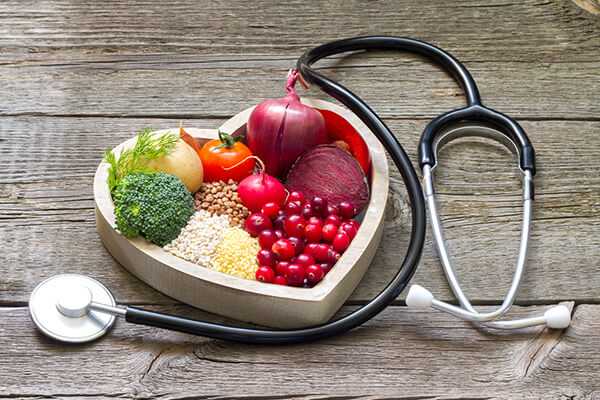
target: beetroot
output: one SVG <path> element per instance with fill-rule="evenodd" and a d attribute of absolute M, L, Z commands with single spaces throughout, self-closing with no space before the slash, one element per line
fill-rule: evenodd
<path fill-rule="evenodd" d="M 315 196 L 325 198 L 329 203 L 337 205 L 344 201 L 348 201 L 355 205 L 357 212 L 367 203 L 369 195 L 369 187 L 364 172 L 356 160 L 350 153 L 335 145 L 319 145 L 305 151 L 296 161 L 287 175 L 285 186 L 288 191 L 302 191 L 310 202 Z"/>

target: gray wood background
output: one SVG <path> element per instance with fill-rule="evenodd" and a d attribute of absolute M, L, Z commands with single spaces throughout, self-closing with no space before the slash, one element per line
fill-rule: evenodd
<path fill-rule="evenodd" d="M 0 396 L 10 398 L 86 398 L 90 397 L 193 398 L 261 397 L 266 398 L 539 398 L 600 399 L 600 305 L 598 266 L 600 251 L 600 176 L 597 171 L 600 152 L 600 7 L 597 0 L 424 2 L 418 1 L 176 1 L 12 1 L 0 3 L 0 176 Z M 61 346 L 38 334 L 30 320 L 26 305 L 31 290 L 44 278 L 67 271 L 88 274 L 109 286 L 119 302 L 220 322 L 224 319 L 180 304 L 142 284 L 123 269 L 102 246 L 96 231 L 93 209 L 92 178 L 103 150 L 130 137 L 147 124 L 168 129 L 183 119 L 186 125 L 212 129 L 238 112 L 267 98 L 283 97 L 285 73 L 305 50 L 330 40 L 369 34 L 388 34 L 425 40 L 450 51 L 473 72 L 485 104 L 517 119 L 529 135 L 537 151 L 536 199 L 529 264 L 511 317 L 540 314 L 553 303 L 561 301 L 573 310 L 573 324 L 566 330 L 531 329 L 513 334 L 473 329 L 471 325 L 435 311 L 417 312 L 404 307 L 403 297 L 365 326 L 335 338 L 304 345 L 277 347 L 241 345 L 130 325 L 120 320 L 113 331 L 100 341 L 82 346 Z M 500 303 L 508 288 L 517 255 L 520 224 L 520 183 L 511 154 L 492 141 L 469 139 L 443 148 L 436 184 L 447 242 L 467 293 L 484 310 Z M 318 67 L 362 97 L 390 126 L 414 161 L 420 131 L 438 114 L 464 105 L 464 96 L 449 75 L 418 56 L 370 51 L 321 61 Z M 339 315 L 366 303 L 393 275 L 406 248 L 411 216 L 400 177 L 394 172 L 383 240 L 370 270 Z M 453 301 L 429 237 L 414 283 L 426 285 L 437 297 Z M 313 89 L 307 95 L 332 100 Z"/>

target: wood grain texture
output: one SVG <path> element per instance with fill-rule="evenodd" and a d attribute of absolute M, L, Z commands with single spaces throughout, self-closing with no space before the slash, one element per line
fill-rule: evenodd
<path fill-rule="evenodd" d="M 58 397 L 83 396 L 174 398 L 194 397 L 211 398 L 237 393 L 252 397 L 284 395 L 295 398 L 328 398 L 335 395 L 371 398 L 414 398 L 416 389 L 420 398 L 450 399 L 475 398 L 566 398 L 589 399 L 597 398 L 600 375 L 596 365 L 600 343 L 600 305 L 583 305 L 575 308 L 572 326 L 564 331 L 533 328 L 521 334 L 494 334 L 473 328 L 467 323 L 437 312 L 415 312 L 402 307 L 391 307 L 363 327 L 337 337 L 309 344 L 272 347 L 224 342 L 128 324 L 121 319 L 107 336 L 93 344 L 65 347 L 43 337 L 34 329 L 25 308 L 0 308 L 0 340 L 11 345 L 0 347 L 0 360 L 11 360 L 10 368 L 5 362 L 0 367 L 3 378 L 0 384 L 0 395 L 13 397 L 54 396 Z M 186 307 L 167 307 L 160 310 L 203 318 L 203 313 Z M 527 316 L 542 312 L 547 306 L 515 307 L 514 315 Z M 43 372 L 38 368 L 42 361 L 45 366 Z"/>
<path fill-rule="evenodd" d="M 163 303 L 168 300 L 127 274 L 102 246 L 94 222 L 92 186 L 93 175 L 105 146 L 113 146 L 132 136 L 147 124 L 161 127 L 174 125 L 172 120 L 150 119 L 9 117 L 0 118 L 0 151 L 3 161 L 0 179 L 0 237 L 5 249 L 0 256 L 0 302 L 24 302 L 33 288 L 45 277 L 67 271 L 89 274 L 111 287 L 121 302 Z M 523 304 L 561 300 L 594 301 L 598 298 L 596 272 L 600 249 L 600 238 L 596 232 L 600 223 L 600 178 L 588 165 L 594 165 L 599 150 L 600 122 L 539 121 L 522 123 L 537 150 L 539 171 L 536 177 L 536 202 L 529 263 L 517 300 Z M 512 156 L 495 142 L 472 139 L 450 144 L 440 152 L 440 169 L 435 177 L 442 221 L 450 251 L 469 295 L 477 302 L 500 302 L 507 290 L 516 260 L 520 227 L 520 183 Z M 398 173 L 391 167 L 392 175 L 383 238 L 373 262 L 362 283 L 351 297 L 351 301 L 364 302 L 380 291 L 395 273 L 406 249 L 410 226 L 410 211 L 407 198 Z M 451 299 L 430 237 L 413 282 L 425 285 L 441 298 Z M 391 121 L 390 126 L 404 145 L 412 160 L 416 160 L 418 134 L 428 122 L 419 121 Z M 186 125 L 212 129 L 221 124 L 222 120 L 186 120 Z M 485 283 L 480 282 L 480 276 L 490 277 Z"/>
<path fill-rule="evenodd" d="M 517 399 L 600 399 L 598 261 L 600 257 L 600 180 L 597 169 L 600 146 L 600 17 L 577 5 L 598 3 L 590 0 L 428 1 L 289 1 L 241 0 L 236 2 L 195 0 L 171 2 L 128 0 L 118 2 L 7 0 L 0 4 L 0 182 L 0 398 L 212 398 Z M 572 326 L 563 332 L 532 329 L 516 334 L 492 334 L 438 312 L 414 312 L 396 304 L 354 332 L 316 343 L 281 347 L 246 346 L 129 325 L 120 320 L 107 338 L 85 346 L 61 346 L 41 336 L 34 328 L 25 307 L 30 291 L 45 277 L 66 272 L 83 272 L 108 285 L 119 302 L 220 322 L 221 318 L 176 303 L 133 278 L 104 249 L 96 231 L 93 212 L 92 177 L 104 149 L 128 138 L 147 125 L 172 126 L 182 117 L 189 126 L 212 129 L 241 110 L 267 98 L 282 97 L 284 75 L 303 51 L 330 40 L 369 34 L 385 34 L 413 37 L 441 46 L 466 64 L 478 83 L 485 104 L 519 120 L 537 151 L 536 199 L 530 258 L 517 301 L 526 307 L 513 307 L 508 316 L 527 316 L 543 312 L 551 301 L 576 299 Z M 520 184 L 508 152 L 491 141 L 454 142 L 442 150 L 436 182 L 446 239 L 467 294 L 484 309 L 500 302 L 506 292 L 517 253 L 520 211 Z M 401 54 L 370 52 L 320 61 L 316 66 L 364 98 L 392 129 L 414 162 L 418 137 L 431 118 L 464 104 L 464 97 L 449 75 L 419 57 Z M 390 280 L 407 246 L 410 218 L 407 196 L 397 173 L 393 173 L 383 240 L 367 275 L 340 314 L 366 302 Z M 439 298 L 451 299 L 430 237 L 413 282 L 425 285 Z M 313 89 L 307 95 L 331 100 Z"/>
<path fill-rule="evenodd" d="M 0 115 L 28 115 L 165 116 L 191 118 L 217 116 L 228 117 L 265 99 L 284 95 L 284 74 L 302 53 L 313 46 L 332 39 L 370 34 L 387 34 L 412 37 L 433 43 L 449 51 L 465 63 L 481 86 L 481 94 L 488 105 L 519 118 L 598 118 L 597 94 L 600 89 L 599 20 L 571 3 L 516 1 L 491 5 L 479 0 L 454 5 L 404 0 L 391 11 L 388 2 L 302 2 L 297 0 L 277 5 L 262 0 L 229 3 L 182 1 L 176 5 L 145 1 L 120 3 L 53 1 L 40 6 L 35 2 L 8 1 L 0 5 L 0 15 L 7 23 L 0 25 L 1 79 L 5 91 L 19 96 L 4 96 L 0 102 Z M 388 118 L 431 117 L 464 104 L 460 90 L 447 74 L 418 57 L 392 53 L 373 53 L 333 59 L 319 63 L 331 77 L 339 80 L 365 99 L 378 113 Z"/>

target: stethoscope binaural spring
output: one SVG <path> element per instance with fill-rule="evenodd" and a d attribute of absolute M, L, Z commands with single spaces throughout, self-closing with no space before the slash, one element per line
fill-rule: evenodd
<path fill-rule="evenodd" d="M 384 36 L 371 36 L 339 40 L 316 47 L 302 55 L 297 63 L 297 68 L 306 82 L 316 85 L 350 109 L 365 123 L 383 145 L 401 174 L 410 200 L 412 223 L 409 245 L 403 262 L 393 279 L 375 298 L 357 310 L 337 320 L 309 328 L 284 330 L 251 329 L 210 323 L 129 307 L 118 307 L 108 289 L 93 279 L 78 274 L 68 274 L 52 277 L 39 284 L 30 297 L 29 308 L 33 321 L 43 333 L 55 339 L 66 342 L 83 342 L 93 340 L 104 334 L 113 324 L 116 317 L 124 317 L 127 322 L 152 326 L 219 339 L 250 343 L 279 344 L 306 342 L 333 336 L 352 329 L 371 319 L 394 301 L 407 285 L 419 263 L 423 248 L 426 228 L 425 197 L 431 214 L 437 216 L 431 173 L 435 166 L 435 150 L 441 139 L 449 139 L 452 132 L 468 133 L 465 127 L 448 130 L 456 125 L 467 123 L 510 140 L 519 152 L 519 168 L 524 172 L 524 197 L 527 204 L 523 223 L 524 229 L 516 274 L 506 299 L 499 309 L 490 313 L 479 313 L 471 305 L 458 284 L 442 240 L 438 241 L 438 249 L 449 282 L 461 305 L 457 307 L 437 300 L 425 289 L 416 285 L 412 287 L 406 301 L 409 306 L 424 308 L 431 306 L 473 321 L 484 322 L 500 328 L 513 328 L 543 324 L 560 329 L 569 325 L 570 311 L 564 306 L 552 307 L 543 316 L 512 321 L 496 321 L 512 304 L 522 275 L 526 257 L 533 190 L 532 178 L 535 173 L 535 160 L 533 148 L 521 127 L 511 118 L 482 106 L 476 85 L 466 68 L 448 53 L 430 44 L 408 38 Z M 447 70 L 464 90 L 468 107 L 442 114 L 429 124 L 422 135 L 419 147 L 419 163 L 423 171 L 425 194 L 409 158 L 393 134 L 378 116 L 357 96 L 341 85 L 317 73 L 312 66 L 316 61 L 335 54 L 363 50 L 389 50 L 404 51 L 423 55 Z M 438 218 L 434 217 L 431 222 L 437 239 L 442 239 Z"/>

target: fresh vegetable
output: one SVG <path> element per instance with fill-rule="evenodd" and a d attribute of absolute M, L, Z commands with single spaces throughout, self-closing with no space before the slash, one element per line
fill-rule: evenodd
<path fill-rule="evenodd" d="M 179 138 L 175 135 L 169 133 L 156 137 L 152 135 L 153 128 L 147 127 L 143 131 L 141 129 L 136 142 L 132 148 L 122 148 L 118 157 L 108 147 L 103 157 L 103 161 L 109 164 L 107 182 L 109 186 L 110 190 L 113 194 L 120 181 L 126 176 L 135 172 L 151 172 L 149 165 L 153 159 L 166 156 L 173 153 L 176 149 Z"/>
<path fill-rule="evenodd" d="M 304 151 L 314 146 L 327 143 L 327 131 L 324 118 L 317 110 L 302 104 L 294 87 L 299 75 L 296 69 L 289 75 L 286 87 L 288 93 L 284 98 L 268 100 L 257 105 L 250 115 L 246 127 L 246 134 L 248 145 L 252 152 L 266 163 L 266 172 L 275 177 L 283 178 L 297 157 Z"/>
<path fill-rule="evenodd" d="M 185 227 L 190 217 L 194 212 L 194 200 L 180 179 L 175 176 L 162 173 L 135 172 L 126 176 L 118 183 L 113 196 L 115 206 L 114 211 L 117 229 L 128 238 L 134 237 L 141 233 L 145 236 L 147 240 L 162 247 L 177 237 L 183 227 Z"/>
<path fill-rule="evenodd" d="M 246 177 L 252 174 L 256 163 L 252 157 L 252 153 L 248 147 L 240 141 L 241 137 L 234 138 L 230 135 L 219 130 L 219 139 L 215 139 L 208 142 L 202 147 L 199 154 L 204 168 L 204 180 L 208 182 L 219 181 L 219 180 L 226 181 L 232 179 L 237 182 L 241 182 Z"/>
<path fill-rule="evenodd" d="M 153 158 L 148 164 L 148 168 L 154 171 L 175 175 L 184 183 L 190 193 L 194 194 L 199 190 L 203 181 L 203 167 L 200 158 L 194 149 L 181 139 L 178 139 L 175 148 L 173 152 L 165 156 Z"/>
<path fill-rule="evenodd" d="M 238 186 L 238 194 L 244 205 L 252 212 L 259 212 L 264 204 L 270 202 L 275 202 L 278 206 L 280 210 L 284 208 L 284 204 L 287 196 L 284 186 L 275 178 L 265 173 L 264 165 L 259 158 L 259 163 L 263 172 L 257 174 L 251 175 L 243 179 Z"/>
<path fill-rule="evenodd" d="M 300 156 L 288 174 L 285 186 L 290 191 L 301 190 L 311 202 L 313 212 L 318 215 L 322 215 L 327 212 L 327 205 L 330 203 L 338 205 L 345 201 L 349 202 L 356 207 L 356 211 L 360 210 L 367 202 L 369 194 L 369 187 L 362 169 L 355 159 L 347 152 L 335 145 L 320 145 L 306 151 Z"/>
<path fill-rule="evenodd" d="M 180 121 L 180 139 L 182 140 L 190 146 L 200 156 L 200 153 L 201 147 L 197 140 L 189 134 L 183 129 L 183 123 L 184 122 Z"/>
<path fill-rule="evenodd" d="M 352 154 L 362 168 L 365 175 L 368 175 L 370 169 L 371 159 L 368 147 L 366 143 L 362 137 L 348 121 L 336 113 L 328 110 L 318 110 L 323 116 L 327 127 L 329 142 L 339 146 Z"/>

